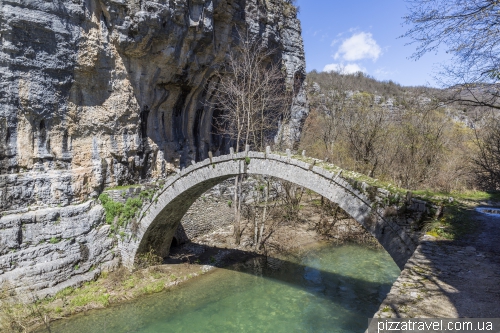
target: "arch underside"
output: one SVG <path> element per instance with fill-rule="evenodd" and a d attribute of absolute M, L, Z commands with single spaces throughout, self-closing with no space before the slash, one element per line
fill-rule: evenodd
<path fill-rule="evenodd" d="M 223 181 L 240 174 L 270 176 L 291 182 L 315 192 L 337 204 L 353 218 L 370 232 L 388 252 L 401 269 L 416 247 L 391 221 L 387 221 L 374 209 L 366 197 L 352 189 L 348 183 L 324 170 L 311 166 L 306 163 L 277 156 L 273 159 L 263 154 L 249 152 L 250 161 L 246 160 L 242 152 L 231 157 L 223 156 L 214 159 L 211 164 L 208 160 L 199 163 L 184 170 L 171 181 L 159 196 L 157 202 L 151 205 L 146 214 L 141 220 L 135 237 L 131 237 L 130 241 L 122 243 L 122 259 L 125 265 L 131 266 L 138 255 L 153 250 L 163 257 L 167 256 L 175 232 L 179 225 L 182 218 L 194 201 L 211 188 Z"/>
<path fill-rule="evenodd" d="M 226 176 L 224 177 L 210 179 L 204 182 L 195 185 L 173 199 L 161 212 L 150 226 L 140 242 L 137 252 L 138 254 L 147 252 L 152 249 L 160 256 L 165 257 L 168 255 L 172 239 L 179 225 L 182 218 L 191 206 L 200 196 L 211 188 L 225 180 L 234 176 Z"/>

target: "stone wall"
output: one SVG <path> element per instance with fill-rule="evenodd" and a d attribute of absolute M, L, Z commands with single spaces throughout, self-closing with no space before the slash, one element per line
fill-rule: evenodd
<path fill-rule="evenodd" d="M 232 208 L 233 192 L 230 186 L 234 187 L 234 180 L 228 180 L 204 193 L 201 197 L 196 200 L 183 217 L 180 224 L 174 236 L 178 244 L 187 242 L 194 238 L 208 234 L 222 227 L 227 226 L 232 224 L 234 220 L 234 208 Z"/>

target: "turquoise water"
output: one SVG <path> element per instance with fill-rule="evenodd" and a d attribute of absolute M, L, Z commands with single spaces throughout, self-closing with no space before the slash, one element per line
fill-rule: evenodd
<path fill-rule="evenodd" d="M 52 332 L 57 333 L 68 332 L 75 333 L 100 332 L 113 333 L 218 332 L 363 332 L 367 325 L 367 319 L 374 314 L 400 272 L 396 265 L 385 251 L 369 249 L 354 245 L 335 246 L 327 244 L 318 244 L 283 260 L 272 258 L 267 260 L 257 259 L 225 269 L 220 269 L 188 282 L 170 291 L 146 297 L 134 302 L 102 310 L 94 311 L 55 323 Z"/>

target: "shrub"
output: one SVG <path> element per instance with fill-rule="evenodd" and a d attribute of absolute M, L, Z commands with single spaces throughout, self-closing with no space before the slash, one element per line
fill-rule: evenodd
<path fill-rule="evenodd" d="M 115 218 L 115 217 L 120 216 L 124 206 L 122 203 L 113 201 L 106 193 L 104 193 L 99 196 L 99 198 L 105 210 L 106 214 L 106 221 L 108 224 L 112 224 Z"/>
<path fill-rule="evenodd" d="M 150 248 L 151 249 L 147 252 L 139 255 L 136 263 L 136 267 L 139 268 L 145 268 L 151 266 L 158 265 L 162 264 L 163 260 L 163 258 L 155 253 L 154 249 Z"/>
<path fill-rule="evenodd" d="M 99 196 L 99 198 L 105 210 L 106 214 L 106 222 L 111 225 L 117 217 L 118 219 L 118 226 L 126 226 L 128 222 L 134 218 L 137 213 L 141 208 L 144 202 L 139 198 L 128 198 L 125 204 L 118 202 L 112 200 L 107 194 L 104 193 Z M 142 192 L 141 195 L 142 198 Z"/>
<path fill-rule="evenodd" d="M 55 237 L 53 237 L 48 241 L 52 244 L 55 244 L 59 242 L 61 240 Z"/>

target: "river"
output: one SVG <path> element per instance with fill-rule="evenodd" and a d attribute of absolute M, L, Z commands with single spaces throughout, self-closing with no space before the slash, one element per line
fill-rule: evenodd
<path fill-rule="evenodd" d="M 211 272 L 191 280 L 168 291 L 145 297 L 138 300 L 101 310 L 92 311 L 53 323 L 52 333 L 116 333 L 215 332 L 219 333 L 232 332 L 363 332 L 367 325 L 367 319 L 374 314 L 400 272 L 388 253 L 383 250 L 375 250 L 357 245 L 336 246 L 328 243 L 319 243 L 281 259 L 255 259 Z"/>

